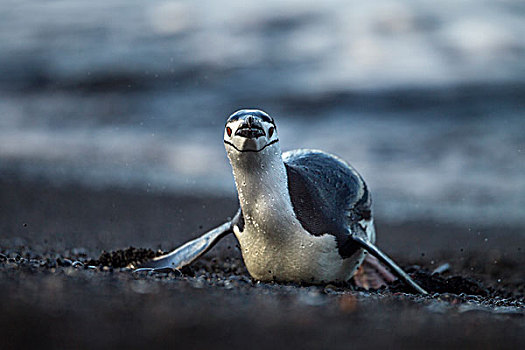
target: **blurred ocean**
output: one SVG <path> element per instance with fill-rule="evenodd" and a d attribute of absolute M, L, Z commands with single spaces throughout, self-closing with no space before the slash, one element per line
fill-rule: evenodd
<path fill-rule="evenodd" d="M 43 179 L 57 185 L 72 182 L 102 188 L 109 186 L 190 193 L 235 195 L 233 180 L 222 142 L 223 124 L 230 113 L 245 106 L 264 109 L 277 119 L 282 149 L 317 148 L 337 154 L 357 168 L 371 187 L 377 213 L 391 221 L 430 219 L 445 222 L 523 225 L 525 221 L 525 8 L 524 0 L 430 1 L 270 1 L 249 3 L 240 1 L 146 1 L 124 0 L 98 1 L 47 1 L 7 0 L 0 2 L 0 175 Z"/>

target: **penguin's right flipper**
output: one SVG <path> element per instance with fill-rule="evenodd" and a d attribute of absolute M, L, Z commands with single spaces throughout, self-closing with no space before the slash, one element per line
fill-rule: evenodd
<path fill-rule="evenodd" d="M 138 266 L 133 272 L 151 271 L 178 270 L 192 263 L 209 250 L 221 239 L 225 236 L 233 232 L 233 225 L 238 221 L 242 211 L 239 210 L 233 219 L 211 230 L 197 238 L 190 241 L 179 247 L 167 254 L 155 258 Z"/>

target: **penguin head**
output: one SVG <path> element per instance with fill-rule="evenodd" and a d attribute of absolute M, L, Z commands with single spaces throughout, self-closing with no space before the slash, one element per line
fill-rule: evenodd
<path fill-rule="evenodd" d="M 228 119 L 225 126 L 224 135 L 224 140 L 225 146 L 228 151 L 249 152 L 259 152 L 268 147 L 278 142 L 278 138 L 275 124 L 273 119 L 266 113 L 260 110 L 252 109 L 244 109 L 234 112 Z"/>

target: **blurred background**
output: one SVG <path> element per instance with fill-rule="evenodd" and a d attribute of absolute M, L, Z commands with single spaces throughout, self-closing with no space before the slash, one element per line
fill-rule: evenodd
<path fill-rule="evenodd" d="M 377 216 L 386 222 L 427 221 L 451 223 L 523 226 L 525 220 L 525 4 L 522 0 L 364 1 L 333 0 L 327 1 L 147 1 L 125 0 L 99 1 L 49 1 L 3 0 L 0 6 L 0 178 L 58 188 L 75 185 L 98 191 L 116 189 L 177 195 L 236 197 L 233 180 L 222 142 L 224 121 L 232 111 L 247 107 L 264 109 L 276 119 L 283 149 L 317 148 L 339 155 L 357 168 L 372 189 Z"/>
<path fill-rule="evenodd" d="M 285 1 L 185 0 L 0 0 L 0 311 L 0 348 L 30 348 L 127 349 L 192 344 L 189 348 L 251 347 L 348 349 L 349 340 L 354 348 L 518 348 L 524 337 L 523 321 L 525 244 L 525 0 L 292 0 Z M 434 301 L 382 291 L 370 295 L 350 289 L 283 286 L 249 281 L 233 237 L 227 237 L 179 278 L 175 274 L 138 277 L 116 268 L 147 253 L 127 247 L 169 250 L 223 222 L 238 206 L 231 169 L 222 143 L 225 119 L 239 108 L 261 108 L 276 118 L 282 149 L 317 148 L 339 155 L 361 172 L 373 195 L 379 247 L 409 272 L 444 270 L 451 288 L 466 280 L 460 289 L 432 289 Z M 73 260 L 105 266 L 94 269 L 69 267 Z M 496 299 L 469 295 L 485 292 L 484 285 L 498 291 Z M 117 264 L 92 261 L 110 250 Z"/>

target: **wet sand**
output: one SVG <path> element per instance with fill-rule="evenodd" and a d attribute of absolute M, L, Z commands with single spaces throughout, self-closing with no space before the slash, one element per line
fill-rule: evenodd
<path fill-rule="evenodd" d="M 94 189 L 73 185 L 51 186 L 42 180 L 24 181 L 3 176 L 0 180 L 0 339 L 1 348 L 20 348 L 34 346 L 45 348 L 140 348 L 151 347 L 230 348 L 234 347 L 361 348 L 378 346 L 392 348 L 517 348 L 525 344 L 525 283 L 523 276 L 525 237 L 522 227 L 483 226 L 417 221 L 392 224 L 377 217 L 378 245 L 432 292 L 430 297 L 421 297 L 405 292 L 404 287 L 395 283 L 380 291 L 363 291 L 350 284 L 339 286 L 304 286 L 258 283 L 250 279 L 243 266 L 233 238 L 225 239 L 203 259 L 182 273 L 134 275 L 111 259 L 98 260 L 103 251 L 115 251 L 132 247 L 166 251 L 220 223 L 237 209 L 236 199 L 211 196 L 199 197 L 141 190 L 132 191 L 114 188 Z M 432 271 L 445 263 L 450 264 L 450 269 L 441 275 L 431 275 Z"/>

